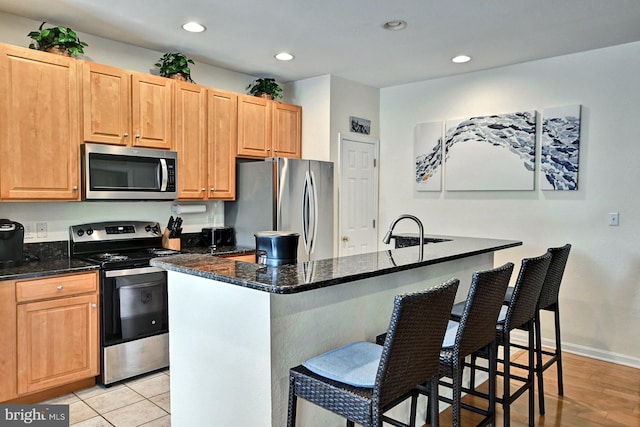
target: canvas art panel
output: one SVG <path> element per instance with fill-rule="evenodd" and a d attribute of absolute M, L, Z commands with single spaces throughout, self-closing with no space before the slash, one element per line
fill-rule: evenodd
<path fill-rule="evenodd" d="M 534 190 L 534 182 L 536 139 L 536 111 L 525 111 L 497 115 L 481 116 L 447 121 L 445 125 L 445 186 L 447 191 L 517 190 Z"/>
<path fill-rule="evenodd" d="M 430 122 L 428 123 L 420 123 L 415 126 L 414 135 L 415 180 L 415 187 L 416 191 L 441 191 L 442 187 L 442 154 L 443 122 Z"/>
<path fill-rule="evenodd" d="M 542 116 L 541 152 L 540 173 L 540 189 L 545 190 L 556 190 L 573 191 L 578 190 L 578 180 L 580 137 L 581 105 L 571 105 L 544 109 Z"/>

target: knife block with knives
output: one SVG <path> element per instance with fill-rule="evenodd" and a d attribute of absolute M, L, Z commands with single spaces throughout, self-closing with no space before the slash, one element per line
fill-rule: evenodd
<path fill-rule="evenodd" d="M 172 215 L 169 220 L 168 224 L 163 234 L 162 240 L 162 244 L 163 248 L 168 249 L 177 250 L 181 250 L 181 239 L 180 239 L 182 231 L 182 220 L 179 216 L 174 220 Z"/>

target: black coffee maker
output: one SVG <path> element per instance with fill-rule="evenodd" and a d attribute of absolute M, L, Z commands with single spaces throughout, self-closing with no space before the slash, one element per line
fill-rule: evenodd
<path fill-rule="evenodd" d="M 15 267 L 21 265 L 23 257 L 24 228 L 22 224 L 6 219 L 0 219 L 0 268 L 4 268 Z"/>
<path fill-rule="evenodd" d="M 297 261 L 297 254 L 299 234 L 291 232 L 265 231 L 254 233 L 256 244 L 256 263 L 269 266 L 278 266 L 286 264 L 295 264 Z"/>

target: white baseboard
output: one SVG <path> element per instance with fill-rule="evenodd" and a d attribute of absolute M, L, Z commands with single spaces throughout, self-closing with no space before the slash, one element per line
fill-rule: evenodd
<path fill-rule="evenodd" d="M 613 352 L 575 344 L 564 342 L 562 342 L 562 351 L 604 361 L 618 364 L 640 369 L 640 358 Z M 526 345 L 527 341 L 526 332 L 518 330 L 516 331 L 512 331 L 511 335 L 514 342 Z M 555 345 L 555 340 L 543 338 L 542 343 L 543 347 L 549 347 L 553 348 Z"/>

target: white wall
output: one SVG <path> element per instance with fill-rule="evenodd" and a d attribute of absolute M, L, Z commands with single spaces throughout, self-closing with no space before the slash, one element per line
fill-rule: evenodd
<path fill-rule="evenodd" d="M 330 75 L 326 75 L 297 81 L 284 85 L 284 90 L 287 102 L 303 106 L 302 117 L 302 157 L 307 159 L 330 161 L 330 126 L 331 96 L 330 87 L 331 79 Z"/>
<path fill-rule="evenodd" d="M 380 224 L 387 224 L 400 213 L 413 213 L 422 219 L 427 233 L 520 239 L 525 243 L 522 247 L 496 253 L 496 265 L 542 254 L 549 246 L 559 246 L 569 241 L 573 246 L 561 291 L 562 334 L 566 349 L 640 367 L 640 204 L 635 187 L 640 180 L 640 144 L 638 140 L 637 122 L 640 115 L 640 80 L 640 42 L 452 77 L 382 89 L 380 107 L 381 156 L 380 207 Z M 571 192 L 540 191 L 536 182 L 536 190 L 519 192 L 464 192 L 418 193 L 413 190 L 413 130 L 416 123 L 496 113 L 502 113 L 581 103 L 582 113 L 579 190 Z M 620 227 L 607 226 L 608 212 L 620 212 Z M 544 337 L 551 337 L 551 317 L 544 316 Z"/>

